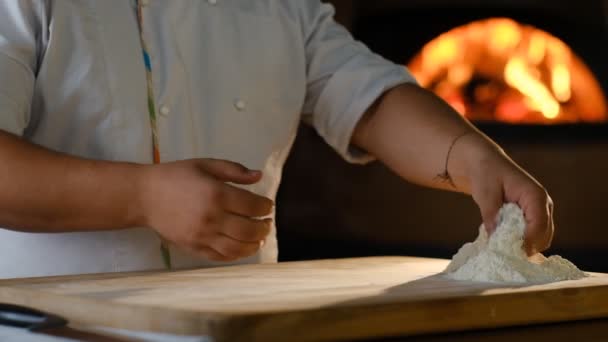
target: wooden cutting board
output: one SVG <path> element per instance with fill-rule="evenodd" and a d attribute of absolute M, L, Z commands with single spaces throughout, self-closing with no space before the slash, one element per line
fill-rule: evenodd
<path fill-rule="evenodd" d="M 447 266 L 448 260 L 405 257 L 373 257 L 367 258 L 313 261 L 228 267 L 200 270 L 115 274 L 21 279 L 0 281 L 0 301 L 25 305 L 62 315 L 71 321 L 82 324 L 182 334 L 213 335 L 220 341 L 309 341 L 365 338 L 416 334 L 608 317 L 608 274 L 594 274 L 582 280 L 532 286 L 509 286 L 448 280 L 438 274 Z"/>

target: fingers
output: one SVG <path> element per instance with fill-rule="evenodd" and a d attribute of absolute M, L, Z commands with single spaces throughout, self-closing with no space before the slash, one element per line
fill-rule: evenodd
<path fill-rule="evenodd" d="M 251 256 L 258 252 L 263 245 L 263 240 L 254 242 L 248 242 L 236 240 L 220 233 L 216 233 L 198 241 L 193 241 L 188 244 L 186 248 L 190 253 L 203 256 L 212 261 L 221 262 L 229 262 L 234 261 Z"/>
<path fill-rule="evenodd" d="M 536 194 L 532 194 L 525 198 L 522 207 L 525 213 L 527 224 L 527 228 L 524 236 L 525 240 L 524 247 L 528 255 L 532 255 L 545 250 L 550 246 L 553 236 L 554 229 L 553 220 L 553 203 L 551 199 L 544 189 L 539 189 Z"/>
<path fill-rule="evenodd" d="M 202 225 L 187 244 L 189 250 L 196 254 L 205 256 L 208 260 L 225 262 L 233 261 L 253 255 L 262 247 L 264 241 L 270 232 L 272 223 L 272 219 L 259 220 L 240 216 L 228 213 L 227 213 L 216 219 L 215 223 L 207 222 L 206 225 Z"/>
<path fill-rule="evenodd" d="M 209 247 L 225 258 L 229 261 L 232 261 L 251 256 L 255 254 L 259 250 L 261 246 L 261 242 L 245 242 L 236 240 L 229 237 L 225 235 L 218 234 L 213 238 L 211 239 Z"/>
<path fill-rule="evenodd" d="M 228 182 L 243 184 L 252 184 L 258 182 L 261 177 L 261 172 L 250 170 L 240 164 L 224 160 L 210 159 L 197 160 L 197 164 L 202 170 L 218 180 L 220 182 L 212 182 L 207 188 L 207 193 L 209 201 L 220 205 L 227 211 L 243 216 L 260 217 L 268 215 L 272 212 L 274 204 L 271 200 L 248 191 L 223 183 Z"/>
<path fill-rule="evenodd" d="M 252 184 L 256 183 L 261 179 L 262 175 L 261 171 L 250 170 L 241 164 L 229 161 L 216 159 L 199 159 L 197 165 L 204 171 L 222 182 L 231 182 L 239 184 Z"/>
<path fill-rule="evenodd" d="M 258 243 L 266 238 L 270 232 L 271 228 L 272 220 L 270 219 L 259 220 L 235 215 L 228 215 L 225 220 L 220 233 L 232 239 L 239 241 L 251 243 Z"/>
<path fill-rule="evenodd" d="M 235 261 L 229 257 L 223 255 L 212 248 L 207 246 L 200 246 L 196 248 L 196 254 L 199 254 L 205 257 L 209 260 L 217 262 L 226 262 Z"/>
<path fill-rule="evenodd" d="M 223 189 L 222 203 L 221 204 L 226 211 L 243 216 L 256 217 L 262 217 L 271 214 L 273 209 L 274 204 L 273 201 L 267 198 L 253 193 L 249 191 L 232 186 L 226 185 Z"/>
<path fill-rule="evenodd" d="M 479 206 L 486 231 L 490 234 L 495 230 L 496 226 L 497 215 L 504 202 L 504 195 L 501 186 L 497 184 L 493 186 L 491 185 L 484 188 L 479 191 L 476 191 L 473 197 L 475 201 Z"/>

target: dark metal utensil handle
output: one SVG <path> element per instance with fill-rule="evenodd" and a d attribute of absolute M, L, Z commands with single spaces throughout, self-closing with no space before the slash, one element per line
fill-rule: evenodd
<path fill-rule="evenodd" d="M 6 304 L 0 303 L 0 325 L 8 326 L 26 329 L 30 331 L 39 331 L 45 329 L 66 326 L 68 321 L 56 315 L 50 314 L 26 307 L 10 304 Z"/>

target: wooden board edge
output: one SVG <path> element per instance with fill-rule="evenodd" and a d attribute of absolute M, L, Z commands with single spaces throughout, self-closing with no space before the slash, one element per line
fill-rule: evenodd
<path fill-rule="evenodd" d="M 303 311 L 228 317 L 216 331 L 214 337 L 219 341 L 285 341 L 286 335 L 290 341 L 335 341 L 371 338 L 412 336 L 433 333 L 443 333 L 492 328 L 496 328 L 584 320 L 608 317 L 608 292 L 605 287 L 586 288 L 584 293 L 577 289 L 548 290 L 534 293 L 498 294 L 475 297 L 457 297 L 405 303 L 367 305 L 360 307 L 328 307 Z"/>
<path fill-rule="evenodd" d="M 132 304 L 114 303 L 100 299 L 45 293 L 41 296 L 39 291 L 0 286 L 0 302 L 24 306 L 55 314 L 67 319 L 69 323 L 84 326 L 117 328 L 130 330 L 176 334 L 181 335 L 215 335 L 218 327 L 224 326 L 223 321 L 227 319 L 222 315 L 197 312 L 186 310 L 170 309 Z M 90 311 L 93 302 L 96 309 Z M 57 305 L 63 301 L 65 305 Z"/>

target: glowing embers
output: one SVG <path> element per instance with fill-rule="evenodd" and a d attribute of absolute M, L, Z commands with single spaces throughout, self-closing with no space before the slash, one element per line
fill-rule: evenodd
<path fill-rule="evenodd" d="M 496 18 L 474 22 L 451 30 L 428 43 L 407 66 L 423 86 L 432 90 L 448 102 L 459 112 L 474 121 L 539 124 L 588 122 L 595 123 L 607 121 L 607 106 L 601 87 L 589 69 L 564 42 L 545 32 L 530 26 L 520 24 L 510 19 Z"/>

